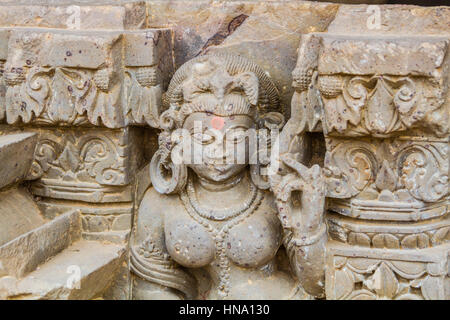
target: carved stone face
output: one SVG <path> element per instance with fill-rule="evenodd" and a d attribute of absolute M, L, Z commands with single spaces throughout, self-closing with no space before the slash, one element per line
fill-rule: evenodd
<path fill-rule="evenodd" d="M 205 179 L 216 182 L 221 182 L 235 176 L 247 167 L 249 160 L 248 154 L 249 146 L 249 130 L 255 126 L 253 119 L 245 115 L 223 116 L 218 116 L 202 112 L 197 112 L 188 116 L 183 126 L 190 134 L 192 144 L 192 152 L 198 161 L 188 165 L 196 174 Z"/>

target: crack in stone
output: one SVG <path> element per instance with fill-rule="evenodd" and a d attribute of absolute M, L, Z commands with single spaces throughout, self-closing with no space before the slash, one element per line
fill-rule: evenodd
<path fill-rule="evenodd" d="M 222 27 L 219 31 L 209 38 L 198 54 L 194 56 L 198 56 L 206 52 L 207 49 L 211 46 L 215 46 L 219 45 L 224 42 L 225 39 L 229 36 L 240 26 L 244 23 L 244 22 L 249 16 L 245 14 L 242 14 L 235 17 L 230 21 L 226 27 Z"/>

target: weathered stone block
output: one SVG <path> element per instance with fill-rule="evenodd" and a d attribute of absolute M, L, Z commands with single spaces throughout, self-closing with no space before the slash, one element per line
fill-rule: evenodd
<path fill-rule="evenodd" d="M 0 163 L 2 163 L 0 170 L 0 188 L 10 185 L 25 179 L 32 164 L 34 151 L 38 136 L 34 133 L 28 132 L 26 133 L 17 133 L 0 136 Z"/>
<path fill-rule="evenodd" d="M 64 214 L 49 222 L 39 227 L 21 235 L 13 240 L 1 246 L 0 247 L 0 264 L 2 267 L 0 270 L 0 277 L 7 275 L 20 278 L 34 270 L 39 266 L 81 238 L 81 224 L 79 212 L 75 211 Z"/>

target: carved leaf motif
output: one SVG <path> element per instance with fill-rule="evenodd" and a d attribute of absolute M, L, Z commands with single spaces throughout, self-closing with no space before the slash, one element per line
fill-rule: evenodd
<path fill-rule="evenodd" d="M 61 154 L 58 158 L 57 160 L 60 167 L 67 171 L 71 170 L 74 174 L 77 171 L 80 165 L 80 156 L 78 151 L 76 147 L 69 141 Z"/>
<path fill-rule="evenodd" d="M 425 264 L 421 262 L 399 261 L 391 261 L 390 264 L 391 268 L 398 274 L 402 277 L 408 279 L 415 279 L 420 277 L 426 273 L 426 264 Z"/>
<path fill-rule="evenodd" d="M 46 139 L 42 139 L 44 140 L 39 141 L 36 147 L 35 152 L 35 158 L 36 160 L 42 168 L 45 173 L 49 168 L 51 163 L 53 163 L 57 158 L 60 151 L 61 153 L 61 148 L 53 141 Z"/>
<path fill-rule="evenodd" d="M 372 242 L 375 248 L 383 248 L 396 249 L 400 248 L 400 244 L 399 241 L 394 235 L 390 234 L 377 234 L 372 238 Z"/>
<path fill-rule="evenodd" d="M 127 89 L 128 93 L 126 113 L 131 115 L 134 121 L 139 124 L 148 124 L 153 127 L 158 128 L 160 124 L 158 123 L 161 110 L 162 92 L 161 86 L 157 85 L 148 87 L 141 86 L 136 79 L 134 73 L 128 70 Z"/>
<path fill-rule="evenodd" d="M 448 113 L 442 107 L 444 101 L 442 91 L 442 85 L 436 84 L 431 80 L 414 77 L 403 77 L 383 75 L 367 76 L 357 76 L 346 80 L 342 90 L 342 95 L 339 94 L 339 90 L 334 90 L 333 82 L 329 79 L 338 79 L 338 75 L 319 75 L 319 88 L 322 94 L 325 112 L 325 122 L 330 133 L 334 130 L 341 132 L 347 130 L 348 121 L 353 125 L 351 132 L 364 135 L 369 133 L 383 135 L 413 127 L 418 123 L 431 129 L 441 137 L 448 128 Z"/>
<path fill-rule="evenodd" d="M 433 245 L 437 245 L 440 244 L 445 241 L 450 241 L 450 227 L 445 227 L 436 231 L 432 238 Z"/>
<path fill-rule="evenodd" d="M 360 114 L 360 110 L 366 103 L 368 96 L 368 87 L 373 86 L 373 82 L 362 77 L 354 77 L 348 81 L 344 87 L 343 94 L 345 100 L 347 104 L 353 112 Z"/>
<path fill-rule="evenodd" d="M 49 75 L 53 75 L 53 70 L 49 69 L 32 68 L 29 72 L 26 84 L 27 85 L 26 90 L 29 97 L 35 101 L 33 111 L 38 118 L 44 110 L 48 103 L 46 103 L 50 93 L 49 79 Z"/>
<path fill-rule="evenodd" d="M 50 119 L 55 122 L 61 122 L 72 123 L 75 119 L 77 115 L 77 110 L 76 106 L 80 99 L 82 99 L 86 94 L 90 87 L 87 72 L 80 70 L 64 68 L 57 68 L 52 81 L 52 95 L 48 110 L 47 112 Z"/>
<path fill-rule="evenodd" d="M 348 198 L 359 194 L 372 180 L 374 176 L 374 171 L 377 166 L 374 154 L 375 152 L 374 147 L 365 143 L 349 142 L 351 143 L 341 143 L 331 150 L 326 152 L 325 159 L 325 164 L 328 188 L 327 187 L 328 197 L 341 198 Z"/>
<path fill-rule="evenodd" d="M 35 159 L 33 162 L 27 177 L 27 180 L 32 180 L 40 178 L 50 167 L 52 163 L 54 163 L 58 156 L 59 149 L 57 144 L 53 141 L 48 140 L 44 139 L 39 141 L 35 149 L 34 155 Z"/>
<path fill-rule="evenodd" d="M 113 85 L 108 92 L 104 92 L 99 90 L 92 90 L 92 92 L 95 92 L 95 98 L 92 98 L 92 103 L 89 108 L 85 108 L 87 111 L 88 118 L 91 123 L 95 125 L 99 125 L 102 123 L 109 128 L 116 128 L 121 127 L 124 123 L 124 116 L 122 111 L 121 100 L 121 85 L 117 83 L 114 87 Z M 99 121 L 101 118 L 101 122 Z"/>
<path fill-rule="evenodd" d="M 361 121 L 361 109 L 364 105 L 368 94 L 367 89 L 364 85 L 366 81 L 362 78 L 354 78 L 346 81 L 339 76 L 328 76 L 320 75 L 318 81 L 318 86 L 326 107 L 324 109 L 326 123 L 329 131 L 337 130 L 338 132 L 342 132 L 346 130 L 349 123 L 355 126 Z M 342 91 L 342 85 L 345 81 L 345 90 Z M 343 94 L 341 95 L 341 90 Z"/>
<path fill-rule="evenodd" d="M 371 240 L 366 234 L 362 233 L 350 232 L 348 238 L 349 244 L 362 246 L 365 247 L 370 247 L 371 243 Z"/>
<path fill-rule="evenodd" d="M 388 190 L 393 192 L 396 188 L 397 182 L 397 177 L 393 170 L 390 167 L 389 162 L 385 159 L 383 162 L 382 167 L 379 171 L 375 182 L 376 185 L 379 190 Z"/>
<path fill-rule="evenodd" d="M 347 296 L 353 291 L 354 287 L 354 280 L 351 271 L 345 268 L 338 270 L 335 271 L 335 299 L 343 299 Z"/>
<path fill-rule="evenodd" d="M 356 272 L 359 273 L 370 273 L 374 271 L 377 267 L 380 261 L 379 260 L 363 258 L 353 258 L 348 260 L 347 265 L 351 270 Z"/>
<path fill-rule="evenodd" d="M 40 116 L 45 106 L 45 101 L 48 93 L 45 79 L 35 79 L 36 87 L 35 88 L 36 92 L 32 92 L 32 95 L 30 96 L 29 84 L 25 82 L 7 88 L 5 100 L 6 108 L 6 115 L 8 123 L 13 124 L 17 122 L 20 118 L 24 123 L 28 123 L 33 119 L 33 115 L 37 117 Z M 39 87 L 42 91 L 39 94 Z"/>
<path fill-rule="evenodd" d="M 391 132 L 398 118 L 398 116 L 394 107 L 392 99 L 393 99 L 391 91 L 384 80 L 381 77 L 377 82 L 376 86 L 371 93 L 366 105 L 365 122 L 366 127 L 372 132 L 382 134 Z"/>
<path fill-rule="evenodd" d="M 425 234 L 421 233 L 423 234 L 417 234 L 409 235 L 404 238 L 401 243 L 403 248 L 414 249 L 420 249 L 427 248 L 429 245 L 429 237 Z"/>
<path fill-rule="evenodd" d="M 427 147 L 420 145 L 414 145 L 403 150 L 399 156 L 399 165 L 401 176 L 401 182 L 415 198 L 423 201 L 430 202 L 438 201 L 447 195 L 449 191 L 448 184 L 448 170 L 449 166 L 445 159 L 440 154 L 436 149 L 436 147 L 431 144 Z M 447 145 L 442 147 L 446 149 Z"/>
<path fill-rule="evenodd" d="M 383 262 L 382 262 L 371 277 L 370 277 L 364 282 L 366 286 L 370 289 L 375 291 L 380 298 L 385 298 L 392 299 L 396 295 L 399 288 L 399 284 L 397 279 L 395 275 L 389 267 Z"/>
<path fill-rule="evenodd" d="M 422 284 L 421 289 L 423 295 L 425 299 L 430 300 L 437 300 L 442 299 L 442 296 L 441 291 L 443 290 L 442 285 L 442 280 L 438 277 L 428 276 L 423 280 Z"/>

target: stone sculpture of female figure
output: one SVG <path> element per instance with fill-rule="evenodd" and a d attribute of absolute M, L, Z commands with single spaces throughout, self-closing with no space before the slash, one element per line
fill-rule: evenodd
<path fill-rule="evenodd" d="M 286 137 L 286 131 L 280 137 L 297 144 L 298 152 L 295 156 L 289 153 L 273 156 L 272 160 L 281 163 L 276 175 L 261 176 L 262 169 L 268 162 L 250 163 L 248 151 L 240 163 L 236 158 L 240 150 L 250 150 L 248 131 L 281 128 L 284 119 L 279 110 L 277 89 L 265 72 L 252 62 L 241 57 L 226 55 L 206 55 L 188 61 L 175 74 L 166 93 L 167 103 L 171 106 L 161 115 L 160 124 L 163 130 L 159 138 L 159 149 L 153 157 L 150 167 L 152 186 L 147 190 L 139 207 L 134 236 L 131 245 L 131 267 L 134 274 L 133 287 L 133 299 L 304 299 L 323 296 L 326 231 L 323 215 L 326 186 L 319 166 L 308 168 L 300 163 L 305 152 L 302 148 L 302 137 Z M 181 128 L 187 133 L 195 157 L 200 156 L 200 160 L 191 163 L 175 162 L 174 153 L 187 152 L 183 148 L 179 148 L 186 136 L 177 134 Z"/>

